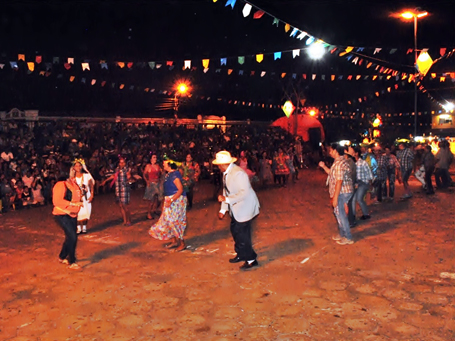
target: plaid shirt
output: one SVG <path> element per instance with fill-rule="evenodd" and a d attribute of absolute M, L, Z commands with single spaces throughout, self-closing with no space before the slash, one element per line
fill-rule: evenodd
<path fill-rule="evenodd" d="M 340 194 L 347 193 L 353 193 L 353 183 L 349 166 L 344 156 L 339 156 L 334 162 L 330 170 L 328 178 L 329 186 L 329 192 L 331 199 L 335 193 L 335 186 L 337 181 L 342 180 L 342 185 L 341 189 Z"/>
<path fill-rule="evenodd" d="M 357 182 L 362 182 L 367 184 L 371 181 L 373 180 L 373 175 L 371 170 L 367 162 L 361 158 L 359 158 L 356 163 L 356 166 Z"/>
<path fill-rule="evenodd" d="M 377 169 L 377 179 L 380 180 L 386 180 L 387 178 L 387 171 L 388 159 L 386 155 L 384 154 L 380 154 L 382 155 L 378 155 L 376 159 L 377 161 L 378 166 Z"/>
<path fill-rule="evenodd" d="M 413 164 L 414 156 L 413 152 L 408 148 L 404 148 L 406 149 L 400 150 L 397 153 L 397 160 L 398 158 L 400 164 L 403 171 L 407 171 L 413 168 Z"/>
<path fill-rule="evenodd" d="M 390 170 L 398 168 L 400 168 L 400 165 L 396 156 L 392 154 L 391 154 L 387 156 L 388 158 L 387 168 Z"/>

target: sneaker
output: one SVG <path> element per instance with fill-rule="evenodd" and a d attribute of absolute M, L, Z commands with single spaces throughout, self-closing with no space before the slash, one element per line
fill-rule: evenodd
<path fill-rule="evenodd" d="M 79 224 L 77 227 L 77 234 L 80 234 L 81 232 L 81 227 Z"/>
<path fill-rule="evenodd" d="M 339 235 L 333 235 L 332 238 L 332 240 L 337 241 L 339 241 L 343 238 Z"/>
<path fill-rule="evenodd" d="M 345 238 L 341 238 L 341 240 L 339 240 L 338 239 L 337 244 L 342 245 L 350 245 L 354 243 L 354 241 L 350 239 Z"/>
<path fill-rule="evenodd" d="M 83 226 L 82 229 L 81 233 L 82 232 L 84 235 L 87 231 L 86 226 Z"/>
<path fill-rule="evenodd" d="M 72 263 L 68 268 L 72 270 L 81 270 L 81 267 L 76 263 Z"/>
<path fill-rule="evenodd" d="M 412 194 L 406 194 L 402 196 L 401 199 L 408 199 L 412 197 Z"/>

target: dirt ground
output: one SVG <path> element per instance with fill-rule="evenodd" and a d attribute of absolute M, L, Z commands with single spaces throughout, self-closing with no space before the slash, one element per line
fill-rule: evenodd
<path fill-rule="evenodd" d="M 411 184 L 416 195 L 410 200 L 371 206 L 372 220 L 362 221 L 352 230 L 355 244 L 342 247 L 331 240 L 336 228 L 325 185 L 325 174 L 316 170 L 304 170 L 299 181 L 284 188 L 258 190 L 262 210 L 255 222 L 254 243 L 260 266 L 249 271 L 238 271 L 239 264 L 230 264 L 227 260 L 233 256 L 233 245 L 228 228 L 229 219 L 217 220 L 219 205 L 212 200 L 212 184 L 202 183 L 195 194 L 195 206 L 188 214 L 187 249 L 179 254 L 163 249 L 163 242 L 151 239 L 146 233 L 151 223 L 146 218 L 146 202 L 142 201 L 143 189 L 135 190 L 131 204 L 134 226 L 123 227 L 112 194 L 95 197 L 89 233 L 79 238 L 77 254 L 82 271 L 73 271 L 58 263 L 57 258 L 64 234 L 52 219 L 50 206 L 8 213 L 0 217 L 0 340 L 317 340 L 453 340 L 455 336 L 455 279 L 440 278 L 442 272 L 454 273 L 454 193 L 450 190 L 427 196 L 421 192 L 419 183 L 412 177 Z M 397 185 L 397 198 L 404 194 L 401 186 Z"/>

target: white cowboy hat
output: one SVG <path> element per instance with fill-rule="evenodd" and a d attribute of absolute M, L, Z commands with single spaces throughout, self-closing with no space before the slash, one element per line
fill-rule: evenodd
<path fill-rule="evenodd" d="M 234 162 L 237 161 L 237 158 L 233 157 L 231 157 L 231 155 L 229 152 L 225 151 L 221 151 L 216 154 L 216 159 L 211 162 L 216 165 L 229 164 Z"/>

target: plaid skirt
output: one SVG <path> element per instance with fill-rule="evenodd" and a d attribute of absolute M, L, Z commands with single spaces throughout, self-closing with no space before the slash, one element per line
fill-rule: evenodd
<path fill-rule="evenodd" d="M 163 240 L 168 240 L 175 237 L 181 239 L 182 239 L 187 225 L 186 216 L 186 212 L 187 200 L 186 196 L 181 195 L 177 200 L 171 203 L 170 207 L 166 207 L 169 203 L 172 196 L 165 197 L 164 202 L 164 208 L 160 217 L 157 223 L 156 223 L 150 228 L 149 233 L 150 236 L 156 239 Z"/>

